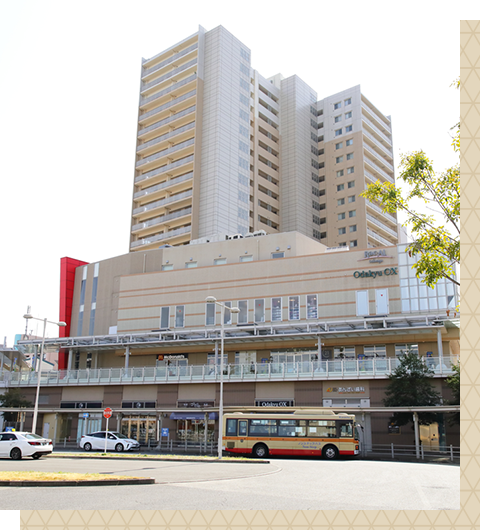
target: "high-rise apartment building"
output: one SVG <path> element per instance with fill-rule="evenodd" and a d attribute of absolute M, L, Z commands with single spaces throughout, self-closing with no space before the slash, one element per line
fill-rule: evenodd
<path fill-rule="evenodd" d="M 250 50 L 221 26 L 207 32 L 201 26 L 197 33 L 142 63 L 130 251 L 158 248 L 161 244 L 182 245 L 201 238 L 250 233 L 263 229 L 267 233 L 297 231 L 330 246 L 378 246 L 397 243 L 395 218 L 382 213 L 380 207 L 367 202 L 359 196 L 366 183 L 377 179 L 393 181 L 393 165 L 390 120 L 382 114 L 361 94 L 359 86 L 318 102 L 317 93 L 295 75 L 285 79 L 279 74 L 267 79 L 252 68 Z"/>

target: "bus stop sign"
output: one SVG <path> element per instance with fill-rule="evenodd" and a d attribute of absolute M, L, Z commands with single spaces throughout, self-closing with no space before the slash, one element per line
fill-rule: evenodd
<path fill-rule="evenodd" d="M 105 408 L 103 412 L 103 416 L 107 419 L 111 417 L 112 415 L 112 409 L 108 407 L 106 408 Z"/>

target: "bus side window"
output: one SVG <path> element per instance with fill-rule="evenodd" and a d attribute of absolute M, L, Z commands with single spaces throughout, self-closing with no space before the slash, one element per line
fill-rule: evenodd
<path fill-rule="evenodd" d="M 235 436 L 237 433 L 237 420 L 235 419 L 227 419 L 226 434 L 229 436 Z"/>
<path fill-rule="evenodd" d="M 239 436 L 246 436 L 247 434 L 247 421 L 239 421 Z"/>
<path fill-rule="evenodd" d="M 353 436 L 353 432 L 352 425 L 351 423 L 341 423 L 339 424 L 340 428 L 340 437 L 351 437 Z"/>

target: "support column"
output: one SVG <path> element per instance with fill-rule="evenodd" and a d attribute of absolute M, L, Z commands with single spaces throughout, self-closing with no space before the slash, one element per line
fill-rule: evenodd
<path fill-rule="evenodd" d="M 418 460 L 420 457 L 420 451 L 419 434 L 418 419 L 418 415 L 415 411 L 413 414 L 414 429 L 415 437 L 416 457 Z"/>
<path fill-rule="evenodd" d="M 318 339 L 317 347 L 318 349 L 318 361 L 320 362 L 322 359 L 322 350 L 321 337 L 319 334 Z"/>
<path fill-rule="evenodd" d="M 73 353 L 73 349 L 69 349 L 68 352 L 67 370 L 69 371 L 72 370 L 72 365 Z"/>
<path fill-rule="evenodd" d="M 129 346 L 126 346 L 125 355 L 125 369 L 128 369 L 129 367 L 129 361 L 130 351 Z"/>
<path fill-rule="evenodd" d="M 98 351 L 93 353 L 94 357 L 93 359 L 94 363 L 92 364 L 94 364 L 93 368 L 96 370 L 98 367 Z"/>
<path fill-rule="evenodd" d="M 440 327 L 438 328 L 437 329 L 437 343 L 439 362 L 440 368 L 442 368 L 443 360 L 443 349 L 442 336 L 441 332 L 442 328 Z"/>
<path fill-rule="evenodd" d="M 204 434 L 205 452 L 206 453 L 207 453 L 208 431 L 208 414 L 206 411 L 204 414 L 204 429 L 205 427 Z"/>
<path fill-rule="evenodd" d="M 215 341 L 215 373 L 217 372 L 218 360 L 218 341 Z"/>
<path fill-rule="evenodd" d="M 53 435 L 53 445 L 55 448 L 57 437 L 57 429 L 59 414 L 57 413 L 55 413 L 54 434 Z"/>

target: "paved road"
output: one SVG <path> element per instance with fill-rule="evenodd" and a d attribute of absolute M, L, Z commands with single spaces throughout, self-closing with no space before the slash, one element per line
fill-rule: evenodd
<path fill-rule="evenodd" d="M 48 458 L 37 461 L 25 459 L 21 461 L 0 460 L 0 470 L 28 470 L 84 472 L 95 472 L 152 477 L 156 479 L 156 485 L 129 486 L 17 488 L 4 486 L 0 490 L 0 509 L 24 510 L 63 509 L 93 510 L 112 509 L 143 510 L 163 509 L 264 509 L 340 510 L 347 509 L 396 509 L 407 510 L 449 509 L 456 510 L 460 508 L 460 467 L 446 465 L 353 460 L 335 461 L 288 459 L 272 459 L 270 464 L 238 463 L 164 462 L 159 461 L 60 459 Z"/>

